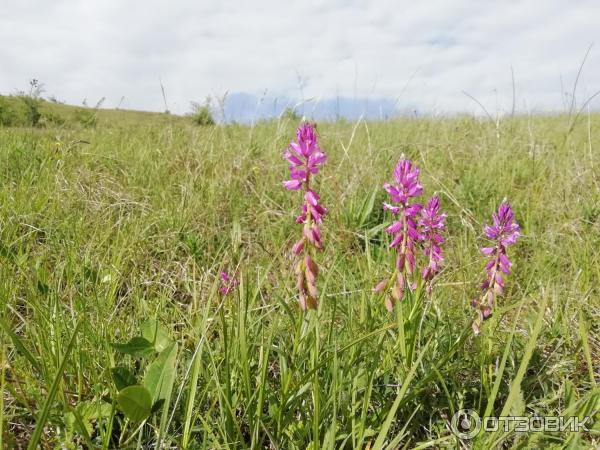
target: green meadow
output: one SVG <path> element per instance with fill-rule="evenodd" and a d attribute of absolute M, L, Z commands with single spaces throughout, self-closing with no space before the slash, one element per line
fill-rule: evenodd
<path fill-rule="evenodd" d="M 186 116 L 94 109 L 42 103 L 42 121 L 35 127 L 19 123 L 0 127 L 0 448 L 360 449 L 439 448 L 597 448 L 600 439 L 600 114 L 533 115 L 501 118 L 445 117 L 401 118 L 379 122 L 319 122 L 319 143 L 329 158 L 314 181 L 328 212 L 322 226 L 324 250 L 319 252 L 318 309 L 304 312 L 298 306 L 291 248 L 303 229 L 294 222 L 302 202 L 301 193 L 284 190 L 280 182 L 289 178 L 283 154 L 299 123 L 290 117 L 248 125 L 197 126 Z M 393 218 L 381 208 L 388 195 L 382 188 L 402 154 L 420 168 L 425 199 L 436 192 L 447 214 L 443 264 L 430 295 L 418 288 L 389 313 L 373 287 L 393 268 L 395 255 L 384 229 Z M 487 244 L 482 229 L 505 198 L 511 203 L 523 235 L 508 251 L 514 266 L 492 315 L 475 337 L 470 327 L 475 313 L 469 302 L 479 294 L 486 260 L 478 248 Z M 586 430 L 521 432 L 513 425 L 465 439 L 452 432 L 452 417 L 461 409 L 472 409 L 480 416 L 538 416 L 589 417 Z M 235 273 L 240 284 L 227 296 L 220 295 L 220 271 Z M 81 120 L 87 110 L 94 122 Z"/>

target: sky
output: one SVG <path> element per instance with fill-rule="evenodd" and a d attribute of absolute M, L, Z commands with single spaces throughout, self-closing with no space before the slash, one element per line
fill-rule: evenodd
<path fill-rule="evenodd" d="M 2 0 L 0 15 L 0 95 L 28 89 L 28 80 L 35 78 L 43 82 L 46 95 L 71 104 L 93 104 L 105 97 L 104 106 L 155 111 L 190 112 L 190 101 L 202 102 L 210 95 L 215 106 L 225 97 L 226 115 L 246 121 L 254 115 L 276 114 L 289 105 L 307 115 L 358 115 L 363 107 L 369 117 L 408 113 L 421 114 L 483 113 L 483 107 L 492 115 L 509 113 L 513 107 L 513 78 L 517 113 L 564 111 L 569 106 L 578 69 L 591 45 L 577 88 L 576 99 L 578 106 L 600 89 L 600 2 L 591 0 L 499 1 L 436 0 L 424 1 L 366 0 L 311 1 L 227 0 L 199 1 L 53 0 Z M 589 104 L 595 109 L 600 108 L 600 96 Z M 166 92 L 166 108 L 161 92 L 161 82 Z"/>

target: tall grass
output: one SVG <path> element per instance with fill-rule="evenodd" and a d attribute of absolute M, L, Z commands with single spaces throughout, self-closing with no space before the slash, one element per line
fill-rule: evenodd
<path fill-rule="evenodd" d="M 43 447 L 150 447 L 283 449 L 488 447 L 493 446 L 590 448 L 599 444 L 598 425 L 591 433 L 504 433 L 462 442 L 450 432 L 450 419 L 460 408 L 473 408 L 481 414 L 596 415 L 600 406 L 599 374 L 600 188 L 599 116 L 591 115 L 572 126 L 569 117 L 521 117 L 495 123 L 471 118 L 407 119 L 377 123 L 319 123 L 320 143 L 330 157 L 318 180 L 319 193 L 330 210 L 323 227 L 327 249 L 320 255 L 319 310 L 300 313 L 296 301 L 290 248 L 297 233 L 294 217 L 297 200 L 280 187 L 288 172 L 281 155 L 297 124 L 287 121 L 261 123 L 252 128 L 238 125 L 195 127 L 180 121 L 101 125 L 88 129 L 0 130 L 0 339 L 2 399 L 1 441 L 6 448 L 24 448 L 32 438 Z M 413 295 L 390 315 L 371 288 L 393 264 L 381 206 L 386 194 L 381 187 L 402 152 L 420 167 L 427 196 L 437 191 L 449 216 L 445 266 L 431 295 Z M 154 359 L 119 353 L 112 344 L 130 341 L 148 319 L 156 319 L 178 347 L 173 388 L 145 419 L 135 421 L 122 413 L 111 368 L 122 365 L 140 382 Z M 484 262 L 477 249 L 482 240 L 481 226 L 505 195 L 509 198 L 525 235 L 513 251 L 515 265 L 505 293 L 479 337 L 472 336 L 470 299 L 477 293 Z M 235 269 L 241 283 L 230 296 L 218 295 L 218 273 L 225 267 Z"/>

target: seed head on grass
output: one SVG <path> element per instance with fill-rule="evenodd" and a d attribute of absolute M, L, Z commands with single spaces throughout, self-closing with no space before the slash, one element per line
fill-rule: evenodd
<path fill-rule="evenodd" d="M 520 227 L 514 218 L 514 214 L 510 204 L 503 202 L 496 213 L 492 215 L 493 225 L 485 225 L 484 230 L 485 237 L 494 242 L 492 247 L 483 247 L 479 250 L 490 259 L 486 264 L 486 277 L 481 286 L 482 295 L 472 300 L 471 304 L 477 311 L 477 315 L 472 325 L 475 335 L 479 334 L 483 321 L 491 315 L 496 296 L 502 294 L 505 284 L 503 274 L 509 275 L 512 264 L 507 255 L 507 248 L 516 243 L 520 235 Z"/>
<path fill-rule="evenodd" d="M 301 189 L 304 193 L 301 212 L 296 219 L 296 224 L 303 224 L 303 236 L 292 246 L 292 251 L 298 258 L 295 268 L 297 287 L 299 294 L 299 303 L 302 310 L 317 308 L 317 295 L 316 280 L 320 269 L 314 259 L 314 250 L 322 250 L 323 246 L 320 227 L 324 216 L 329 211 L 320 204 L 320 196 L 311 186 L 311 175 L 316 175 L 327 158 L 325 154 L 318 145 L 315 125 L 308 123 L 303 123 L 297 130 L 297 141 L 292 141 L 284 154 L 285 159 L 289 162 L 290 180 L 284 181 L 283 185 L 286 189 L 296 191 Z"/>

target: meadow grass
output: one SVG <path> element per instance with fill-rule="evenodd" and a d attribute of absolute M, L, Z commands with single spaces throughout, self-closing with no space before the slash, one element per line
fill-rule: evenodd
<path fill-rule="evenodd" d="M 178 118 L 123 120 L 104 112 L 96 128 L 0 128 L 0 260 L 1 448 L 91 448 L 268 448 L 272 449 L 389 448 L 593 448 L 600 444 L 598 423 L 589 433 L 483 433 L 470 441 L 458 439 L 449 429 L 453 413 L 467 407 L 483 415 L 597 415 L 600 407 L 600 289 L 600 116 L 532 116 L 492 122 L 468 117 L 404 119 L 375 123 L 319 123 L 320 144 L 330 157 L 316 181 L 324 204 L 331 210 L 322 227 L 326 248 L 319 256 L 319 309 L 305 313 L 298 310 L 290 249 L 299 232 L 294 220 L 300 197 L 280 186 L 288 171 L 282 155 L 298 124 L 287 120 L 264 122 L 252 127 L 237 125 L 198 127 Z M 387 195 L 382 187 L 402 153 L 421 168 L 426 197 L 437 191 L 448 214 L 444 265 L 430 296 L 413 293 L 390 315 L 372 288 L 395 261 L 383 228 L 391 219 L 380 208 Z M 483 278 L 482 227 L 505 197 L 511 202 L 524 236 L 510 251 L 515 269 L 491 319 L 485 322 L 480 336 L 473 336 L 471 302 Z M 139 379 L 158 373 L 160 399 L 150 416 L 134 420 L 123 414 L 122 387 L 116 385 L 114 366 Z M 143 357 L 127 355 L 113 345 L 149 332 L 156 346 L 165 334 L 159 357 L 151 348 Z M 237 272 L 240 285 L 225 298 L 218 294 L 220 270 Z"/>

